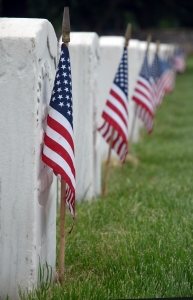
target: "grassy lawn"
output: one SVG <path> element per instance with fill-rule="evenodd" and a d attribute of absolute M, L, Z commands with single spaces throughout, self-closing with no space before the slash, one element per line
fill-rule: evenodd
<path fill-rule="evenodd" d="M 74 231 L 67 237 L 66 260 L 66 280 L 63 286 L 56 284 L 50 287 L 47 292 L 44 288 L 40 292 L 29 295 L 27 299 L 108 299 L 158 297 L 187 296 L 193 296 L 193 59 L 189 59 L 188 69 L 184 75 L 178 75 L 175 92 L 167 97 L 158 112 L 156 119 L 154 132 L 151 137 L 144 134 L 140 142 L 135 146 L 134 150 L 141 163 L 136 167 L 126 163 L 123 168 L 119 167 L 111 169 L 108 197 L 90 202 L 84 202 L 77 205 L 77 219 Z"/>

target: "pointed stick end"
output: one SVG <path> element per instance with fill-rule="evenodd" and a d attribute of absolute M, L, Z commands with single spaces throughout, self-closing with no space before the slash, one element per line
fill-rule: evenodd
<path fill-rule="evenodd" d="M 129 43 L 129 41 L 131 37 L 131 33 L 132 27 L 131 23 L 128 23 L 125 35 L 125 47 L 127 47 Z"/>
<path fill-rule="evenodd" d="M 148 34 L 147 39 L 147 43 L 150 44 L 152 39 L 152 35 L 150 34 Z"/>
<path fill-rule="evenodd" d="M 156 52 L 158 55 L 160 46 L 160 41 L 158 39 L 156 42 Z"/>
<path fill-rule="evenodd" d="M 64 7 L 63 19 L 62 26 L 62 39 L 63 43 L 67 44 L 68 43 L 70 42 L 70 22 L 69 7 Z"/>
<path fill-rule="evenodd" d="M 149 48 L 152 38 L 151 34 L 148 34 L 147 39 L 147 53 L 149 49 Z"/>

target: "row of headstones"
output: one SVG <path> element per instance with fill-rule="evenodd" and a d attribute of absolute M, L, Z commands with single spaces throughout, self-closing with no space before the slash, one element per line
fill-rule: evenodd
<path fill-rule="evenodd" d="M 113 81 L 123 50 L 124 41 L 124 37 L 108 36 L 100 37 L 95 33 L 71 33 L 70 51 L 72 68 L 73 99 L 74 109 L 75 150 L 76 158 L 77 186 L 77 199 L 90 199 L 100 194 L 101 190 L 101 168 L 102 162 L 107 158 L 108 146 L 101 136 L 97 132 L 97 128 L 102 124 L 102 120 L 101 116 L 109 90 Z M 143 62 L 147 43 L 136 40 L 130 40 L 128 49 L 129 65 L 129 95 L 128 99 L 129 113 L 129 137 L 134 114 L 134 104 L 131 100 L 136 80 Z M 139 141 L 140 130 L 142 123 L 137 119 L 134 130 L 133 139 L 132 143 Z M 166 44 L 160 44 L 160 55 L 164 57 L 173 51 L 173 47 Z M 156 43 L 150 43 L 149 58 L 151 64 L 156 50 Z"/>
<path fill-rule="evenodd" d="M 106 36 L 99 38 L 96 33 L 71 33 L 71 41 L 69 46 L 71 58 L 72 70 L 73 95 L 74 113 L 75 146 L 76 154 L 77 190 L 77 199 L 90 199 L 100 194 L 101 190 L 101 168 L 102 162 L 107 158 L 108 146 L 96 129 L 103 123 L 101 116 L 109 90 L 113 81 L 123 50 L 124 41 L 124 37 Z M 128 135 L 130 135 L 134 113 L 134 104 L 131 100 L 132 95 L 136 81 L 138 75 L 144 58 L 147 43 L 131 39 L 129 43 L 128 51 L 129 71 L 129 99 L 128 103 L 129 109 L 129 130 Z M 138 142 L 140 135 L 140 129 L 143 125 L 138 119 L 134 127 L 133 141 L 129 142 Z M 160 54 L 162 58 L 169 54 L 173 51 L 173 47 L 166 44 L 160 44 Z M 150 43 L 149 56 L 150 63 L 152 62 L 156 49 L 156 43 Z M 83 47 L 85 51 L 80 51 Z"/>
<path fill-rule="evenodd" d="M 44 126 L 59 54 L 58 42 L 52 25 L 47 20 L 29 19 L 13 19 L 1 18 L 0 23 L 0 55 L 1 59 L 0 70 L 0 198 L 0 298 L 8 295 L 14 299 L 17 298 L 18 286 L 29 289 L 37 284 L 38 270 L 46 261 L 55 271 L 56 249 L 56 197 L 57 189 L 56 180 L 52 173 L 41 161 L 42 140 L 44 131 Z M 71 56 L 75 139 L 77 186 L 77 199 L 90 199 L 100 194 L 101 186 L 101 164 L 107 152 L 104 142 L 99 137 L 96 130 L 101 121 L 101 113 L 123 49 L 124 37 L 100 37 L 95 33 L 72 33 L 69 47 Z M 129 94 L 131 94 L 143 59 L 146 43 L 131 39 L 129 47 Z M 129 99 L 129 122 L 132 123 L 133 109 L 132 103 Z M 138 141 L 140 124 L 138 121 L 135 129 L 134 140 Z M 166 45 L 161 45 L 161 56 L 170 48 Z M 155 45 L 151 43 L 150 52 L 150 59 L 152 59 Z"/>

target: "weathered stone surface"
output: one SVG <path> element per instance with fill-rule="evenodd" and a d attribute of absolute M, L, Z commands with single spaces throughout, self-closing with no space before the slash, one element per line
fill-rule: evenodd
<path fill-rule="evenodd" d="M 57 40 L 52 26 L 47 20 L 29 19 L 15 19 L 1 18 L 0 23 L 0 54 L 1 58 L 0 71 L 0 140 L 0 216 L 0 298 L 9 295 L 11 299 L 17 299 L 18 286 L 30 289 L 37 283 L 39 264 L 43 265 L 46 261 L 54 270 L 55 266 L 56 244 L 55 226 L 56 216 L 56 187 L 52 172 L 42 163 L 40 158 L 44 119 L 46 115 L 55 73 L 57 53 Z"/>
<path fill-rule="evenodd" d="M 100 193 L 101 185 L 101 166 L 99 161 L 100 159 L 97 149 L 96 133 L 97 121 L 96 119 L 98 106 L 97 99 L 98 89 L 97 85 L 98 71 L 98 63 L 99 55 L 98 37 L 96 33 L 73 32 L 71 35 L 71 40 L 69 46 L 72 70 L 72 84 L 73 98 L 74 120 L 75 148 L 76 178 L 76 192 L 77 200 L 87 199 L 91 199 Z"/>

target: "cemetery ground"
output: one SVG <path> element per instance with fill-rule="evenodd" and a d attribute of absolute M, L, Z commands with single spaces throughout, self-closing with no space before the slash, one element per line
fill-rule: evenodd
<path fill-rule="evenodd" d="M 155 122 L 155 127 L 152 136 L 147 136 L 144 131 L 140 142 L 131 149 L 139 159 L 138 167 L 127 163 L 122 167 L 113 167 L 110 172 L 109 185 L 109 193 L 107 197 L 88 202 L 77 203 L 77 219 L 72 233 L 67 236 L 66 247 L 66 277 L 63 285 L 57 284 L 42 285 L 41 289 L 35 291 L 31 294 L 20 297 L 24 299 L 105 299 L 186 296 L 193 296 L 193 82 L 193 57 L 188 62 L 186 73 L 177 77 L 176 88 L 172 95 L 167 96 L 158 112 Z M 67 216 L 67 226 L 69 229 L 72 222 L 71 217 Z"/>

